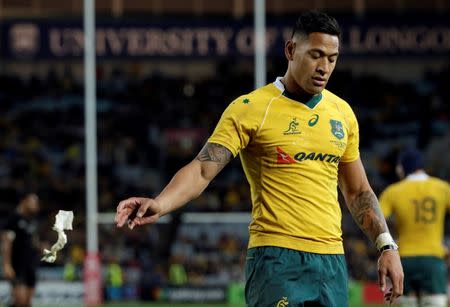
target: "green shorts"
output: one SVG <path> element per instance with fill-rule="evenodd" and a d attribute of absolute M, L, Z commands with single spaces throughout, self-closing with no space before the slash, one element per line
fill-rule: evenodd
<path fill-rule="evenodd" d="M 340 307 L 348 306 L 348 274 L 344 255 L 337 255 L 333 254 L 327 255 L 303 252 L 279 247 L 257 247 L 248 250 L 245 270 L 246 278 L 245 294 L 247 306 L 254 307 L 313 306 Z"/>
<path fill-rule="evenodd" d="M 447 293 L 447 274 L 446 265 L 443 259 L 432 256 L 417 256 L 413 257 L 402 257 L 401 259 L 404 271 L 404 294 L 406 295 L 414 292 L 424 294 L 443 294 Z"/>

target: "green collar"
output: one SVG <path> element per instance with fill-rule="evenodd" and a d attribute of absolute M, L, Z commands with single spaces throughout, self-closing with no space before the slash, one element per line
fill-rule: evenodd
<path fill-rule="evenodd" d="M 321 101 L 322 97 L 322 93 L 312 96 L 313 97 L 306 102 L 301 102 L 298 96 L 289 92 L 286 90 L 284 90 L 282 94 L 284 96 L 292 100 L 294 100 L 301 103 L 305 105 L 309 108 L 312 109 Z"/>

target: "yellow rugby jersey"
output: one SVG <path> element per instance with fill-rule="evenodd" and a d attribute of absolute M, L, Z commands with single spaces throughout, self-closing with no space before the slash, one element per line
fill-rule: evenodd
<path fill-rule="evenodd" d="M 395 219 L 395 224 L 398 236 L 399 252 L 401 256 L 432 256 L 443 257 L 445 252 L 443 242 L 445 214 L 450 208 L 450 188 L 448 183 L 439 179 L 422 174 L 417 175 L 413 174 L 398 182 L 389 186 L 381 195 L 379 199 L 382 210 L 386 217 L 393 215 Z"/>
<path fill-rule="evenodd" d="M 343 100 L 325 89 L 305 104 L 283 96 L 284 87 L 279 78 L 274 82 L 234 100 L 224 112 L 216 128 L 208 142 L 220 144 L 229 149 L 235 157 L 239 152 L 245 174 L 250 184 L 252 203 L 252 221 L 249 227 L 250 236 L 249 248 L 259 246 L 276 246 L 323 254 L 343 254 L 341 233 L 341 213 L 337 198 L 337 174 L 339 162 L 350 162 L 359 158 L 359 136 L 357 120 L 348 104 Z"/>

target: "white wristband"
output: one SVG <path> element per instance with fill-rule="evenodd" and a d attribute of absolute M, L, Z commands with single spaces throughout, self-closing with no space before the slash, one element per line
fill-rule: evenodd
<path fill-rule="evenodd" d="M 381 248 L 387 245 L 392 245 L 396 247 L 397 247 L 397 245 L 389 232 L 385 232 L 378 235 L 378 236 L 375 242 L 376 248 L 379 250 L 381 250 Z"/>

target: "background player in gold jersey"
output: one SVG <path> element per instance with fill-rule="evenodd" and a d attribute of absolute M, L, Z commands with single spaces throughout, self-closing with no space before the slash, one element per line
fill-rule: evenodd
<path fill-rule="evenodd" d="M 285 75 L 271 83 L 233 101 L 224 112 L 214 132 L 196 158 L 176 173 L 172 180 L 156 198 L 130 198 L 119 203 L 115 221 L 119 227 L 128 222 L 129 228 L 155 222 L 160 217 L 179 208 L 200 194 L 231 159 L 239 154 L 251 189 L 252 203 L 252 217 L 246 267 L 246 301 L 248 306 L 318 306 L 343 307 L 348 305 L 347 273 L 342 242 L 341 213 L 337 197 L 338 184 L 357 224 L 380 250 L 379 267 L 380 285 L 391 302 L 403 292 L 403 273 L 395 242 L 390 235 L 376 197 L 369 184 L 359 156 L 359 135 L 357 119 L 349 106 L 344 100 L 324 89 L 334 69 L 339 53 L 340 29 L 335 19 L 321 12 L 304 12 L 297 21 L 290 40 L 285 43 L 285 54 L 289 64 Z M 392 280 L 392 289 L 385 289 L 386 276 Z"/>
<path fill-rule="evenodd" d="M 386 217 L 392 216 L 397 230 L 399 246 L 401 246 L 400 253 L 405 272 L 405 295 L 402 299 L 403 306 L 433 306 L 438 307 L 447 306 L 447 279 L 446 266 L 443 259 L 445 252 L 443 242 L 445 214 L 450 210 L 450 188 L 448 183 L 439 179 L 427 175 L 424 169 L 423 159 L 419 151 L 413 150 L 407 150 L 400 155 L 397 170 L 398 175 L 402 180 L 387 187 L 380 197 L 380 204 Z"/>

